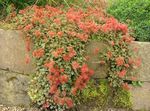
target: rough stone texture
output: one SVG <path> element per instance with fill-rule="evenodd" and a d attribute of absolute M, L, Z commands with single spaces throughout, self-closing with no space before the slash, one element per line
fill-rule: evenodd
<path fill-rule="evenodd" d="M 0 104 L 4 104 L 10 106 L 26 106 L 26 107 L 30 105 L 30 100 L 27 94 L 27 91 L 29 79 L 28 76 L 19 74 L 18 73 L 14 73 L 9 71 L 0 70 Z"/>
<path fill-rule="evenodd" d="M 25 64 L 25 43 L 23 39 L 24 36 L 23 33 L 19 32 L 20 31 L 6 30 L 0 29 L 0 68 L 12 70 L 18 72 L 25 73 L 29 73 L 33 72 L 34 68 L 33 69 L 33 64 Z"/>
<path fill-rule="evenodd" d="M 141 56 L 142 62 L 142 64 L 138 71 L 138 79 L 142 81 L 150 81 L 150 43 L 148 42 L 135 42 L 131 45 L 134 47 L 140 48 L 139 49 L 139 50 L 137 54 L 140 58 Z"/>
<path fill-rule="evenodd" d="M 145 82 L 142 87 L 138 87 L 131 90 L 133 105 L 133 109 L 135 110 L 139 110 L 139 109 L 143 111 L 150 111 L 150 83 L 146 82 Z"/>
<path fill-rule="evenodd" d="M 98 57 L 98 54 L 95 54 L 95 49 L 98 48 L 100 52 L 103 52 L 107 47 L 107 45 L 106 44 L 95 41 L 91 42 L 86 46 L 86 55 L 90 56 L 89 57 L 88 64 L 89 67 L 95 71 L 95 73 L 93 77 L 96 78 L 103 78 L 107 77 L 106 73 L 107 69 L 107 66 L 105 65 L 101 65 L 97 62 L 101 62 L 100 61 Z"/>

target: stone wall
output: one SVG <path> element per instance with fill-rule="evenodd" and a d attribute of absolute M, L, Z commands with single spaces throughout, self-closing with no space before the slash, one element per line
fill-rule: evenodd
<path fill-rule="evenodd" d="M 28 85 L 30 73 L 31 75 L 34 71 L 35 67 L 33 62 L 27 65 L 24 60 L 25 60 L 25 49 L 24 36 L 21 32 L 9 30 L 4 30 L 0 29 L 0 104 L 2 104 L 10 106 L 22 106 L 29 107 L 31 102 L 27 94 Z M 137 46 L 139 47 L 139 51 L 138 55 L 141 56 L 143 62 L 142 66 L 139 70 L 138 75 L 141 81 L 145 82 L 144 83 L 142 87 L 138 87 L 131 90 L 133 105 L 133 109 L 136 110 L 144 109 L 148 111 L 150 110 L 150 52 L 149 47 L 150 49 L 150 43 L 144 42 L 136 42 L 132 44 L 134 45 L 132 46 Z M 105 78 L 106 76 L 105 74 L 107 66 L 100 66 L 97 64 L 93 64 L 93 61 L 97 61 L 97 57 L 92 54 L 94 48 L 98 47 L 102 50 L 106 47 L 107 47 L 105 44 L 97 42 L 91 42 L 87 47 L 87 52 L 92 58 L 89 62 L 90 67 L 96 70 L 96 74 L 93 76 L 96 78 Z M 98 111 L 100 110 L 96 110 L 94 111 Z"/>

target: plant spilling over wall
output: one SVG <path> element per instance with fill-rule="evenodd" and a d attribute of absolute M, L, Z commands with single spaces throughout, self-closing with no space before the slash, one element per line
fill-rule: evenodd
<path fill-rule="evenodd" d="M 36 73 L 32 74 L 32 78 L 30 84 L 29 95 L 34 103 L 36 103 L 44 109 L 55 110 L 63 111 L 63 110 L 71 108 L 77 104 L 75 97 L 80 95 L 80 93 L 86 86 L 92 76 L 93 76 L 94 72 L 93 70 L 89 68 L 86 62 L 88 58 L 85 54 L 85 47 L 87 43 L 94 39 L 98 39 L 106 43 L 110 44 L 109 50 L 105 54 L 101 54 L 99 64 L 109 64 L 108 73 L 111 86 L 116 88 L 122 86 L 127 89 L 129 89 L 128 83 L 124 83 L 124 79 L 129 75 L 132 75 L 128 72 L 130 68 L 135 68 L 140 65 L 140 60 L 136 61 L 136 59 L 131 58 L 130 50 L 129 45 L 133 40 L 126 25 L 118 22 L 115 18 L 106 16 L 98 7 L 89 6 L 83 9 L 70 8 L 64 10 L 63 7 L 53 7 L 46 5 L 48 6 L 42 7 L 34 6 L 25 8 L 24 10 L 20 10 L 19 14 L 11 21 L 17 26 L 17 29 L 22 30 L 26 35 L 25 42 L 26 40 L 26 50 L 27 52 L 26 63 L 30 63 L 30 58 L 28 54 L 31 49 L 31 44 L 33 44 L 32 56 L 34 57 L 36 65 Z"/>
<path fill-rule="evenodd" d="M 116 0 L 114 1 L 112 0 L 112 2 L 110 6 L 109 8 L 108 6 L 108 13 L 112 14 L 115 17 L 122 22 L 128 23 L 130 28 L 132 29 L 134 34 L 133 34 L 136 39 L 136 40 L 141 41 L 150 41 L 150 20 L 149 22 L 150 18 L 150 0 Z"/>

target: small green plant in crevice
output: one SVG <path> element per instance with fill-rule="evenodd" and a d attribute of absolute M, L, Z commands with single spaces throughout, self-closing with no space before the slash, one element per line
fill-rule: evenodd
<path fill-rule="evenodd" d="M 125 108 L 130 109 L 132 107 L 131 96 L 130 92 L 122 88 L 118 88 L 120 89 L 117 89 L 113 98 L 113 103 L 114 107 L 121 108 Z"/>
<path fill-rule="evenodd" d="M 86 104 L 86 105 L 90 104 L 94 102 L 94 106 L 98 107 L 102 109 L 106 107 L 104 106 L 106 106 L 108 102 L 108 98 L 110 94 L 110 88 L 107 81 L 105 80 L 100 81 L 97 85 L 96 81 L 95 83 L 94 80 L 91 80 L 85 89 L 83 89 L 83 90 L 80 94 L 79 98 L 78 98 L 81 103 L 79 104 Z"/>

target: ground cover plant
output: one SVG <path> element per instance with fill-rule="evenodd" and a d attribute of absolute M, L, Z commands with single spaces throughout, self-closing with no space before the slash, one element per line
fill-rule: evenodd
<path fill-rule="evenodd" d="M 91 5 L 91 2 L 87 1 L 84 8 L 75 7 L 71 7 L 65 8 L 62 6 L 57 7 L 53 7 L 49 5 L 43 7 L 34 5 L 19 11 L 19 14 L 18 14 L 12 18 L 11 22 L 15 25 L 17 30 L 22 30 L 26 35 L 25 39 L 26 45 L 26 58 L 25 62 L 29 63 L 31 58 L 33 57 L 35 61 L 36 67 L 36 72 L 33 74 L 31 74 L 30 88 L 28 93 L 33 103 L 35 103 L 40 107 L 45 110 L 58 111 L 63 111 L 67 109 L 70 109 L 77 105 L 80 101 L 77 97 L 86 93 L 82 93 L 91 79 L 94 74 L 94 70 L 90 69 L 87 64 L 88 59 L 88 55 L 85 55 L 86 49 L 85 51 L 86 44 L 92 40 L 100 41 L 106 43 L 109 47 L 101 54 L 98 49 L 95 49 L 96 54 L 99 54 L 99 60 L 98 64 L 102 65 L 107 64 L 109 65 L 107 73 L 108 77 L 108 84 L 114 91 L 119 88 L 123 87 L 124 89 L 129 90 L 130 86 L 123 80 L 130 79 L 135 81 L 135 73 L 130 73 L 131 69 L 139 67 L 141 63 L 141 59 L 136 57 L 132 55 L 134 48 L 129 47 L 129 44 L 133 42 L 134 38 L 130 36 L 130 32 L 126 24 L 119 23 L 115 18 L 108 16 L 97 6 Z M 33 47 L 31 51 L 31 43 Z M 32 53 L 32 57 L 30 57 L 30 53 Z M 95 95 L 92 97 L 96 97 Z"/>

